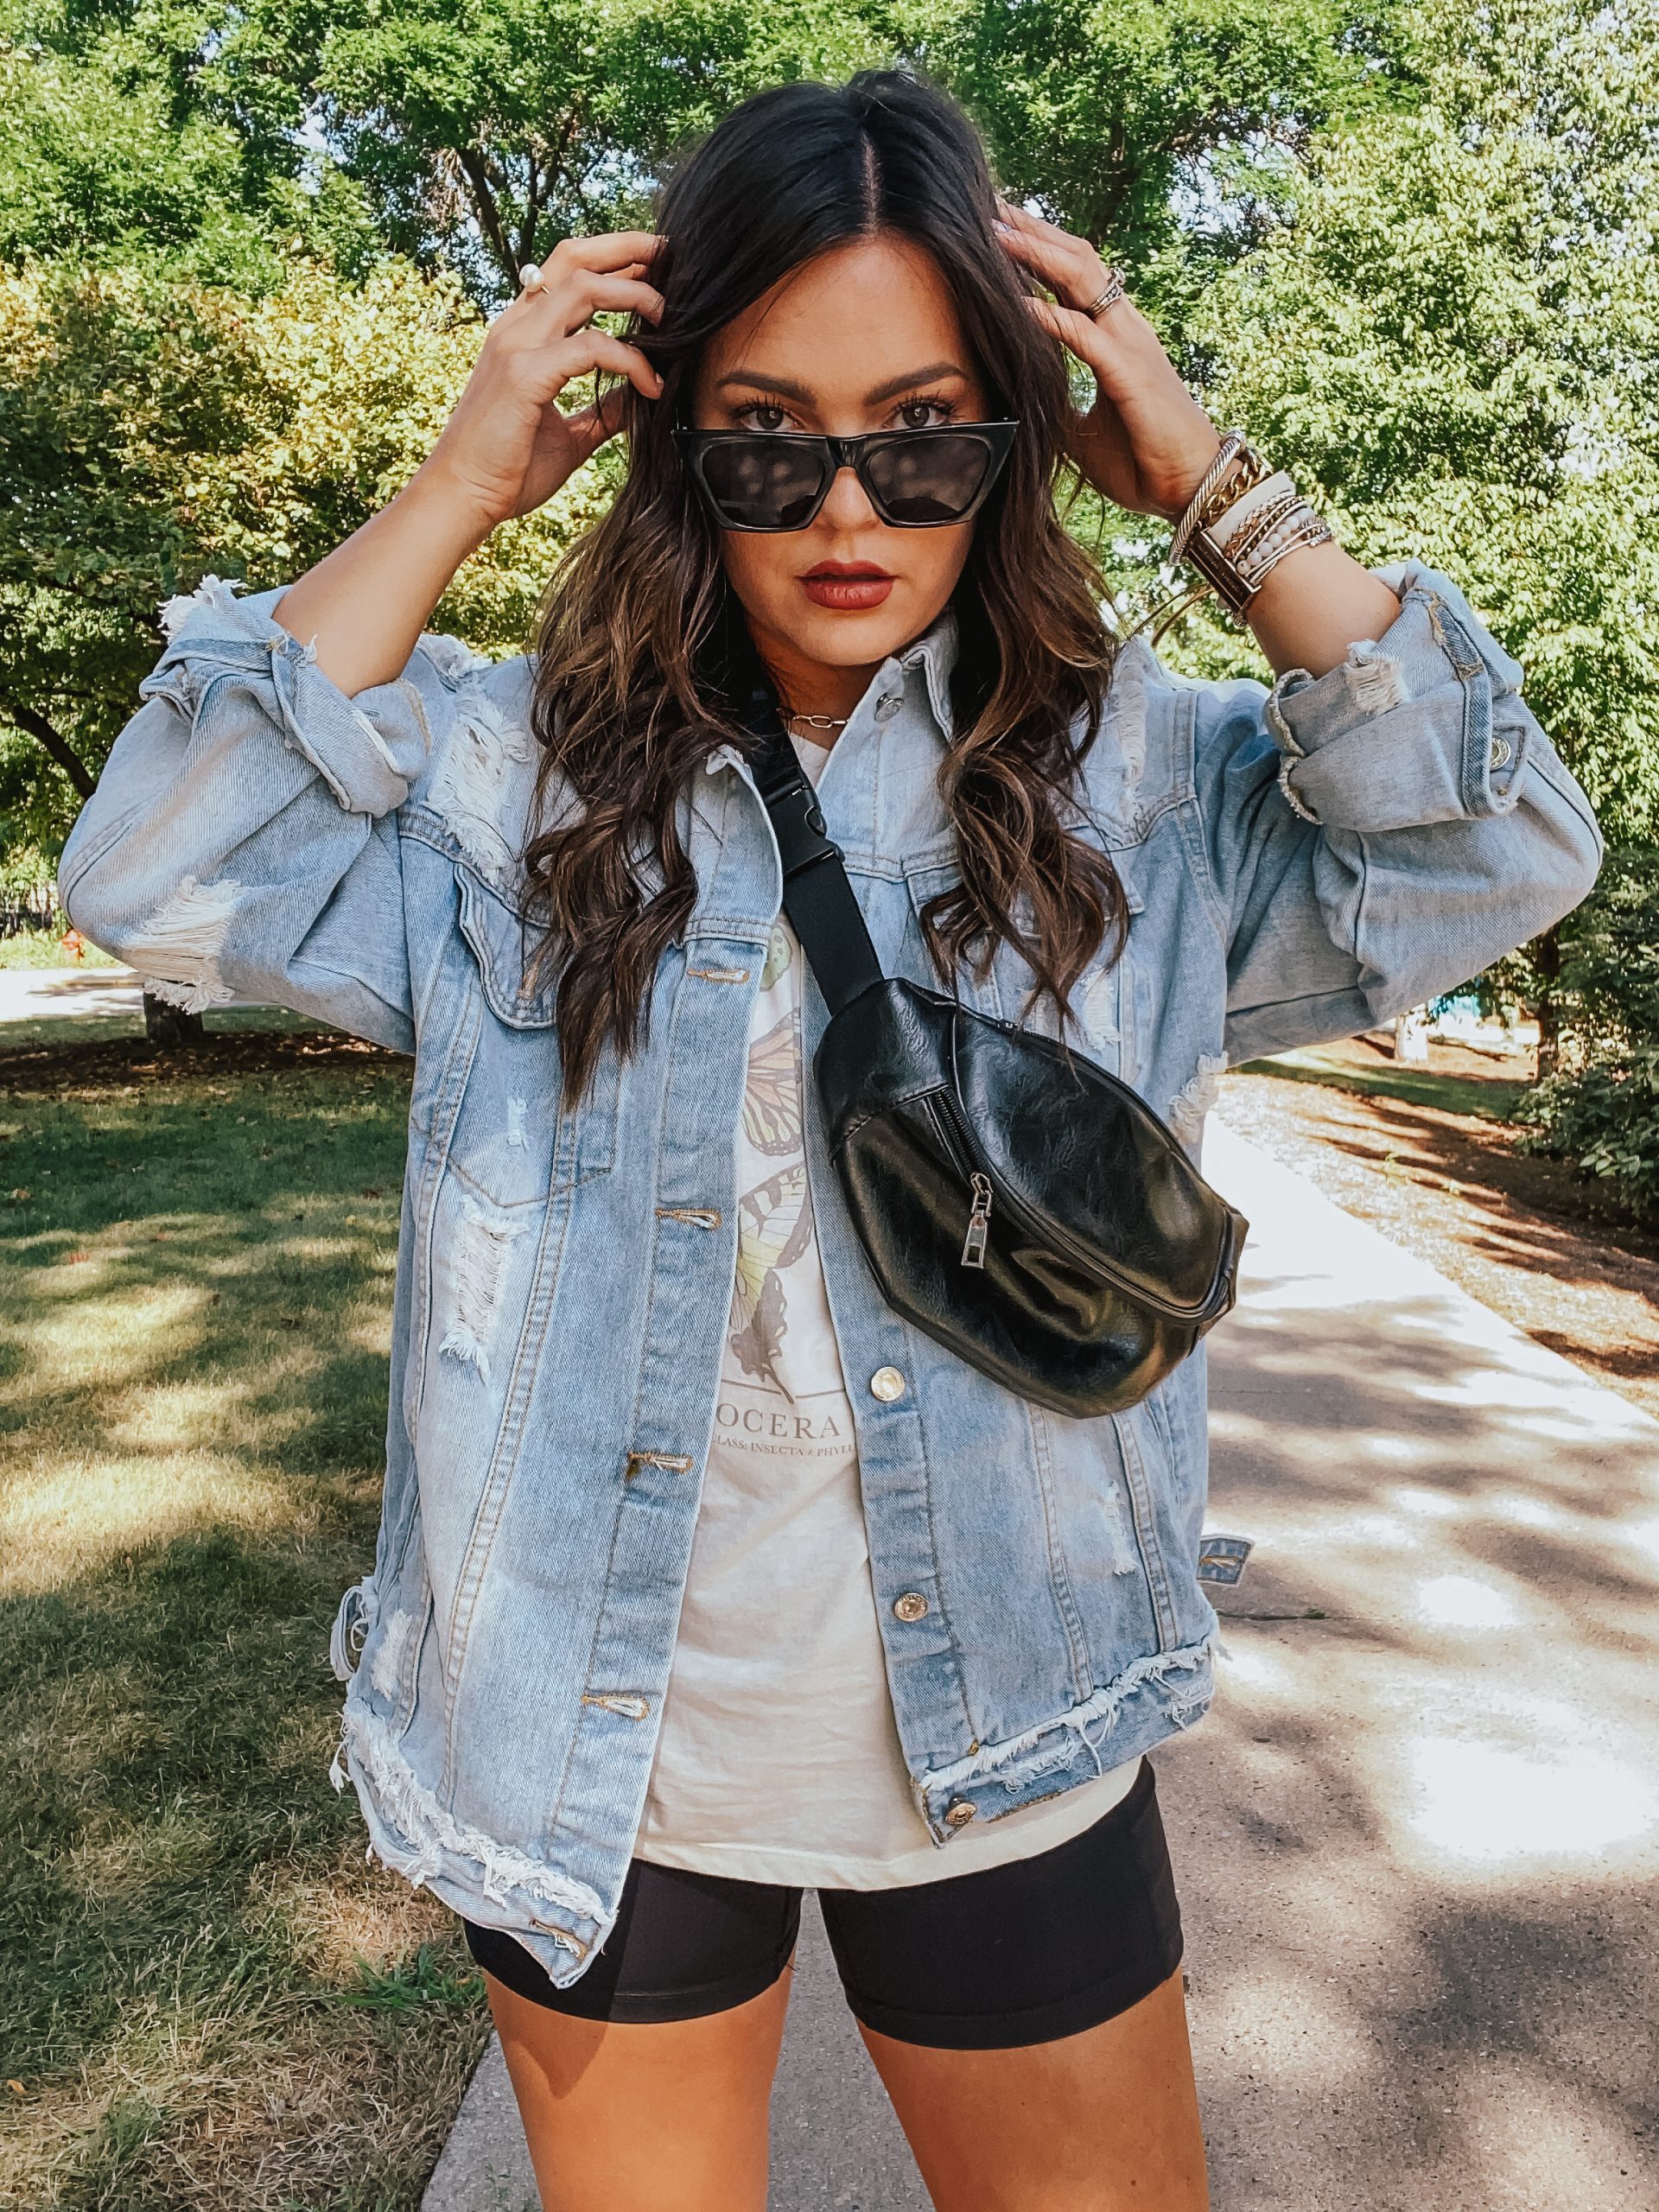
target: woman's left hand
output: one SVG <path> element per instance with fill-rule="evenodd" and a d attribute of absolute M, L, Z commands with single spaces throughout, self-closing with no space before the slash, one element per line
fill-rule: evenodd
<path fill-rule="evenodd" d="M 1219 449 L 1221 436 L 1205 410 L 1191 395 L 1151 324 L 1125 294 L 1103 310 L 1097 322 L 1085 310 L 1108 287 L 1110 273 L 1089 243 L 1005 202 L 999 201 L 999 237 L 1010 257 L 1056 295 L 1055 302 L 1033 297 L 1029 305 L 1037 320 L 1084 362 L 1096 380 L 1096 402 L 1086 414 L 1074 413 L 1067 442 L 1072 456 L 1092 486 L 1122 508 L 1178 519 Z"/>

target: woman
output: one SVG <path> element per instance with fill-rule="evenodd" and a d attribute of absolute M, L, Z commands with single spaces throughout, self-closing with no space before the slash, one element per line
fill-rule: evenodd
<path fill-rule="evenodd" d="M 341 1752 L 380 1857 L 458 1910 L 487 1982 L 549 2205 L 720 2211 L 765 2203 L 767 2108 L 803 1886 L 817 1887 L 849 1998 L 938 2207 L 1192 2209 L 1206 2202 L 1170 1871 L 1145 1752 L 1205 1711 L 1215 1618 L 1197 1577 L 1206 1466 L 1203 1346 L 1122 1414 L 1071 1421 L 1022 1401 L 905 1325 L 880 1297 L 849 1225 L 804 1075 L 825 1013 L 780 907 L 779 851 L 720 673 L 734 636 L 752 643 L 774 683 L 886 968 L 1055 1031 L 1135 1086 L 1192 1148 L 1224 1059 L 1351 1033 L 1459 982 L 1580 901 L 1602 854 L 1592 810 L 1516 690 L 1522 675 L 1446 576 L 1412 561 L 1366 571 L 1275 475 L 1217 435 L 1116 278 L 1082 242 L 995 200 L 974 134 L 944 99 L 887 73 L 758 97 L 720 127 L 667 186 L 658 232 L 564 242 L 492 327 L 454 416 L 406 490 L 298 582 L 238 599 L 214 580 L 168 609 L 171 640 L 65 853 L 61 891 L 79 926 L 198 1008 L 237 992 L 306 1009 L 415 1057 L 383 1525 L 373 1571 L 342 1605 L 334 1662 L 348 1688 Z M 1052 486 L 1066 451 L 1105 498 L 1168 520 L 1240 606 L 1278 681 L 1186 685 L 1102 626 L 1096 579 L 1056 518 Z M 532 511 L 619 429 L 630 461 L 615 506 L 552 580 L 534 655 L 493 667 L 422 626 L 459 565 L 505 518 Z M 563 387 L 590 370 L 618 378 L 595 407 L 562 412 Z M 1066 349 L 1093 372 L 1092 409 L 1071 413 Z"/>

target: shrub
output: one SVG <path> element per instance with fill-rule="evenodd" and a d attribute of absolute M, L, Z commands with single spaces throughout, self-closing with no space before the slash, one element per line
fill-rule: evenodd
<path fill-rule="evenodd" d="M 1595 888 L 1562 926 L 1561 988 L 1566 1018 L 1561 1066 L 1522 1097 L 1512 1118 L 1528 1126 L 1520 1148 L 1569 1160 L 1580 1172 L 1608 1181 L 1638 1219 L 1659 1219 L 1659 844 L 1609 849 Z"/>

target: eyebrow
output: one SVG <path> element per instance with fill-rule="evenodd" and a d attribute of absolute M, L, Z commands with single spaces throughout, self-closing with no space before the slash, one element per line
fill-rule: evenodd
<path fill-rule="evenodd" d="M 955 363 L 943 360 L 887 380 L 865 394 L 865 404 L 873 406 L 903 391 L 950 377 L 965 379 L 966 372 Z M 743 386 L 765 388 L 804 404 L 810 404 L 817 395 L 791 378 L 740 368 L 718 378 L 718 387 Z"/>

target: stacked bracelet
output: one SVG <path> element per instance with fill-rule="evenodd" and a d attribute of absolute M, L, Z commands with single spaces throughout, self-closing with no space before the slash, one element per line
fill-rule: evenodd
<path fill-rule="evenodd" d="M 1241 615 L 1268 573 L 1286 555 L 1304 546 L 1334 542 L 1334 532 L 1300 495 L 1287 472 L 1273 471 L 1238 429 L 1225 433 L 1220 450 L 1176 525 L 1169 556 L 1172 564 L 1185 559 L 1213 588 L 1235 615 Z"/>

